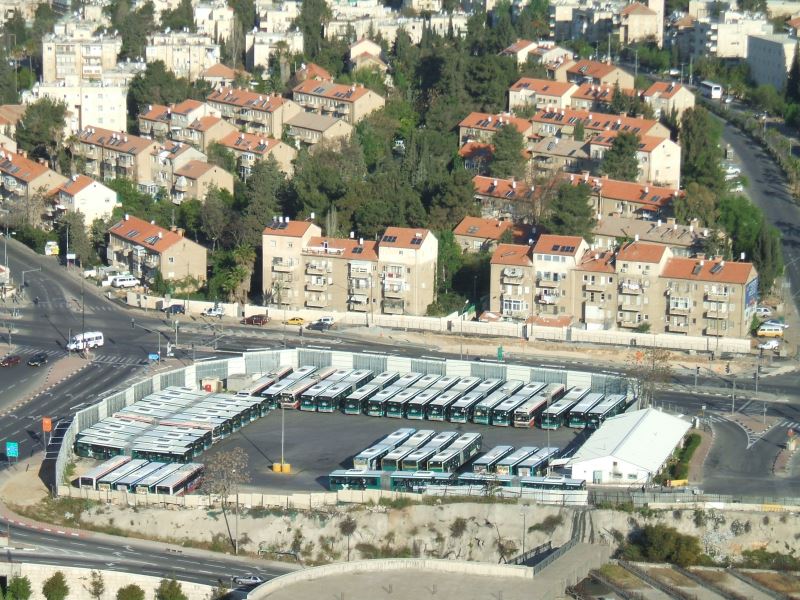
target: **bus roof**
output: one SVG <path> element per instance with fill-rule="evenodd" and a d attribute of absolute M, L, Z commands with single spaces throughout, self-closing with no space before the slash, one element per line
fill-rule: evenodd
<path fill-rule="evenodd" d="M 515 465 L 536 452 L 539 448 L 532 446 L 530 447 L 522 447 L 509 454 L 500 460 L 498 464 L 505 465 Z"/>
<path fill-rule="evenodd" d="M 404 388 L 394 385 L 392 385 L 379 391 L 371 398 L 371 400 L 380 401 L 386 400 L 393 397 L 398 393 L 402 391 Z"/>
<path fill-rule="evenodd" d="M 390 397 L 390 402 L 396 402 L 405 403 L 409 401 L 421 391 L 416 388 L 410 387 L 412 388 L 406 388 L 400 391 L 391 398 Z"/>
<path fill-rule="evenodd" d="M 335 396 L 347 390 L 351 389 L 353 383 L 346 381 L 343 381 L 334 383 L 326 388 L 320 395 L 320 397 L 328 397 Z"/>
<path fill-rule="evenodd" d="M 467 393 L 460 398 L 453 404 L 452 408 L 468 408 L 474 404 L 478 403 L 483 399 L 485 394 L 482 392 L 478 392 L 476 387 L 475 390 Z"/>
<path fill-rule="evenodd" d="M 577 402 L 583 399 L 590 392 L 590 388 L 586 387 L 579 386 L 575 386 L 570 389 L 564 397 L 565 400 L 572 400 L 573 402 Z"/>
<path fill-rule="evenodd" d="M 475 464 L 482 464 L 497 461 L 514 450 L 514 447 L 509 445 L 500 445 L 494 447 L 487 452 L 476 459 Z"/>
<path fill-rule="evenodd" d="M 522 388 L 524 384 L 522 380 L 506 380 L 500 388 L 499 391 L 503 392 L 508 396 L 515 394 L 518 390 Z"/>
<path fill-rule="evenodd" d="M 427 389 L 437 381 L 440 379 L 440 375 L 431 374 L 427 374 L 422 377 L 412 384 L 412 388 L 413 387 L 420 389 Z"/>
<path fill-rule="evenodd" d="M 381 390 L 380 385 L 374 385 L 370 383 L 364 386 L 353 392 L 347 396 L 348 399 L 359 400 L 370 397 Z"/>
<path fill-rule="evenodd" d="M 285 379 L 296 381 L 304 378 L 315 372 L 317 368 L 313 366 L 301 366 L 294 370 L 285 377 Z"/>
<path fill-rule="evenodd" d="M 500 411 L 507 411 L 516 409 L 517 407 L 526 402 L 526 395 L 521 394 L 517 394 L 513 396 L 502 401 L 493 407 L 493 410 Z"/>
<path fill-rule="evenodd" d="M 114 483 L 117 485 L 129 485 L 139 482 L 139 481 L 163 467 L 167 463 L 161 462 L 149 462 L 140 468 L 124 477 L 116 482 Z"/>
<path fill-rule="evenodd" d="M 474 442 L 482 439 L 482 434 L 474 432 L 468 432 L 460 435 L 449 447 L 451 449 L 462 449 Z"/>
<path fill-rule="evenodd" d="M 329 475 L 329 477 L 346 477 L 350 476 L 359 477 L 381 477 L 384 475 L 384 471 L 370 470 L 348 469 L 333 470 Z"/>
<path fill-rule="evenodd" d="M 414 434 L 416 430 L 413 428 L 401 428 L 387 435 L 379 444 L 390 445 L 393 447 L 400 445 Z"/>
<path fill-rule="evenodd" d="M 418 405 L 424 405 L 430 402 L 439 395 L 442 391 L 430 388 L 429 388 L 420 391 L 412 398 L 409 404 Z"/>
<path fill-rule="evenodd" d="M 535 395 L 535 396 L 525 401 L 514 409 L 516 412 L 528 414 L 532 411 L 536 411 L 544 404 L 548 403 L 548 397 L 540 395 Z M 511 400 L 515 397 L 513 397 L 509 400 Z"/>
<path fill-rule="evenodd" d="M 419 447 L 424 444 L 431 440 L 435 434 L 435 430 L 418 430 L 402 444 L 405 446 L 410 446 Z"/>
<path fill-rule="evenodd" d="M 501 391 L 496 391 L 490 395 L 479 402 L 477 406 L 489 409 L 493 408 L 508 398 L 508 395 Z"/>
<path fill-rule="evenodd" d="M 453 431 L 446 431 L 436 434 L 425 446 L 432 446 L 441 447 L 450 444 L 454 439 L 458 437 L 457 432 Z"/>
<path fill-rule="evenodd" d="M 606 396 L 603 400 L 588 411 L 588 414 L 604 414 L 622 402 L 626 401 L 626 396 L 619 394 Z"/>
<path fill-rule="evenodd" d="M 122 466 L 110 472 L 106 475 L 97 479 L 97 483 L 108 483 L 112 484 L 120 479 L 142 467 L 150 461 L 143 459 L 135 459 L 128 462 Z"/>
<path fill-rule="evenodd" d="M 514 395 L 527 395 L 527 397 L 531 397 L 539 393 L 548 385 L 542 382 L 538 382 L 534 381 L 526 384 L 518 390 Z"/>
<path fill-rule="evenodd" d="M 441 391 L 448 389 L 457 384 L 460 378 L 456 376 L 442 376 L 430 386 L 430 389 Z"/>
<path fill-rule="evenodd" d="M 366 378 L 372 377 L 373 371 L 369 369 L 356 369 L 351 372 L 344 380 L 345 382 L 354 383 L 358 383 L 362 381 Z"/>
<path fill-rule="evenodd" d="M 341 381 L 345 379 L 353 372 L 352 369 L 337 369 L 324 378 L 326 381 L 333 382 L 331 383 Z"/>
<path fill-rule="evenodd" d="M 393 384 L 404 388 L 409 387 L 423 377 L 423 373 L 414 372 L 410 372 L 400 377 Z"/>
<path fill-rule="evenodd" d="M 407 445 L 403 445 L 395 448 L 384 456 L 384 460 L 402 460 L 406 456 L 417 449 L 417 446 Z"/>
<path fill-rule="evenodd" d="M 604 398 L 604 395 L 600 393 L 589 393 L 582 399 L 572 408 L 572 412 L 580 413 L 587 412 Z"/>
<path fill-rule="evenodd" d="M 450 481 L 454 478 L 454 474 L 447 472 L 436 472 L 420 470 L 421 471 L 398 471 L 392 472 L 390 478 L 393 479 L 400 479 L 421 480 L 425 481 L 438 480 Z"/>
<path fill-rule="evenodd" d="M 385 454 L 393 449 L 393 447 L 389 445 L 382 444 L 378 444 L 365 449 L 354 458 L 371 458 L 378 455 Z"/>
<path fill-rule="evenodd" d="M 446 406 L 454 402 L 461 396 L 462 392 L 456 391 L 453 387 L 451 389 L 444 391 L 433 400 L 431 401 L 430 406 Z"/>
<path fill-rule="evenodd" d="M 577 403 L 576 399 L 565 396 L 559 400 L 549 406 L 543 413 L 547 415 L 553 415 L 557 416 L 569 410 Z"/>
<path fill-rule="evenodd" d="M 451 447 L 442 450 L 429 459 L 429 462 L 436 461 L 443 461 L 448 459 L 454 456 L 458 456 L 460 453 L 460 449 Z"/>
<path fill-rule="evenodd" d="M 303 392 L 302 396 L 311 398 L 315 397 L 320 394 L 324 391 L 332 386 L 335 382 L 324 380 L 313 385 L 304 392 Z"/>
<path fill-rule="evenodd" d="M 120 455 L 119 456 L 115 456 L 107 460 L 90 470 L 81 477 L 96 479 L 110 473 L 126 464 L 131 462 L 131 456 Z"/>
<path fill-rule="evenodd" d="M 559 452 L 559 448 L 555 447 L 545 447 L 539 449 L 527 458 L 522 461 L 518 466 L 535 467 L 547 460 Z"/>
<path fill-rule="evenodd" d="M 182 465 L 181 463 L 170 463 L 164 465 L 159 469 L 151 473 L 142 479 L 136 482 L 136 486 L 152 486 L 179 470 Z"/>
<path fill-rule="evenodd" d="M 399 373 L 392 371 L 384 371 L 376 376 L 371 382 L 371 384 L 377 385 L 382 388 L 396 381 L 399 377 Z"/>
<path fill-rule="evenodd" d="M 484 396 L 492 392 L 497 389 L 503 384 L 503 380 L 495 378 L 493 379 L 487 379 L 478 384 L 472 391 L 483 394 Z"/>
<path fill-rule="evenodd" d="M 179 469 L 158 483 L 159 486 L 171 487 L 180 484 L 183 480 L 192 476 L 199 471 L 203 470 L 204 466 L 202 464 L 194 463 L 181 464 Z"/>
<path fill-rule="evenodd" d="M 470 377 L 462 378 L 459 382 L 452 386 L 451 390 L 463 393 L 467 392 L 471 390 L 475 387 L 480 384 L 481 380 L 479 377 Z"/>

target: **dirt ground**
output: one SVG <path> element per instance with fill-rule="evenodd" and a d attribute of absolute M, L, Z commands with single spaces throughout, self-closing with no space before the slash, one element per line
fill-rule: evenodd
<path fill-rule="evenodd" d="M 36 504 L 48 495 L 48 489 L 40 479 L 38 473 L 41 463 L 41 459 L 19 463 L 4 470 L 0 476 L 0 502 L 21 506 L 31 506 Z"/>

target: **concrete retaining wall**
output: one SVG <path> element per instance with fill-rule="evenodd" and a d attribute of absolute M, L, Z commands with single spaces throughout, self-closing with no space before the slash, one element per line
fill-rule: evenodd
<path fill-rule="evenodd" d="M 426 559 L 377 559 L 373 560 L 338 563 L 306 569 L 278 577 L 264 584 L 249 594 L 248 598 L 255 599 L 267 598 L 270 594 L 297 583 L 335 575 L 340 575 L 361 572 L 380 572 L 404 570 L 410 570 L 479 576 L 508 578 L 510 577 L 533 580 L 533 571 L 527 567 L 502 565 L 494 565 L 462 561 Z"/>
<path fill-rule="evenodd" d="M 0 575 L 28 577 L 31 583 L 32 591 L 31 600 L 46 600 L 41 591 L 43 583 L 57 571 L 61 571 L 64 575 L 70 591 L 69 598 L 89 598 L 88 587 L 91 569 L 73 567 L 44 565 L 21 562 L 23 563 L 0 563 Z M 161 578 L 138 574 L 107 570 L 101 570 L 105 586 L 105 593 L 101 596 L 101 600 L 115 600 L 118 589 L 131 584 L 136 584 L 144 590 L 146 598 L 153 598 Z M 200 599 L 209 597 L 213 587 L 189 582 L 181 582 L 182 590 L 187 597 L 193 599 Z"/>

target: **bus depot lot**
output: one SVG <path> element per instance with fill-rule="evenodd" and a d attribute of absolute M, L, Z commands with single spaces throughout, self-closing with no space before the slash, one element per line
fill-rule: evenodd
<path fill-rule="evenodd" d="M 548 432 L 537 428 L 528 429 L 421 420 L 377 417 L 286 410 L 284 414 L 284 461 L 291 466 L 291 474 L 272 472 L 273 463 L 280 463 L 281 437 L 281 415 L 279 408 L 216 444 L 197 460 L 212 465 L 216 453 L 241 447 L 248 453 L 251 482 L 245 487 L 285 491 L 327 491 L 327 475 L 334 470 L 352 468 L 354 456 L 377 441 L 401 427 L 440 431 L 475 432 L 483 436 L 481 454 L 497 445 L 528 446 L 556 446 L 562 449 L 583 439 L 575 440 L 584 432 L 575 429 L 563 428 L 550 432 L 548 445 Z"/>

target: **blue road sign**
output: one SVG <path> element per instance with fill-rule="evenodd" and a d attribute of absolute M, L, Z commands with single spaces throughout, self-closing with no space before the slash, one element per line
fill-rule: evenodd
<path fill-rule="evenodd" d="M 6 454 L 7 458 L 19 458 L 19 446 L 18 442 L 6 441 Z"/>
<path fill-rule="evenodd" d="M 149 354 L 148 355 L 148 360 L 153 361 L 158 361 L 160 357 L 158 353 L 151 353 Z"/>

